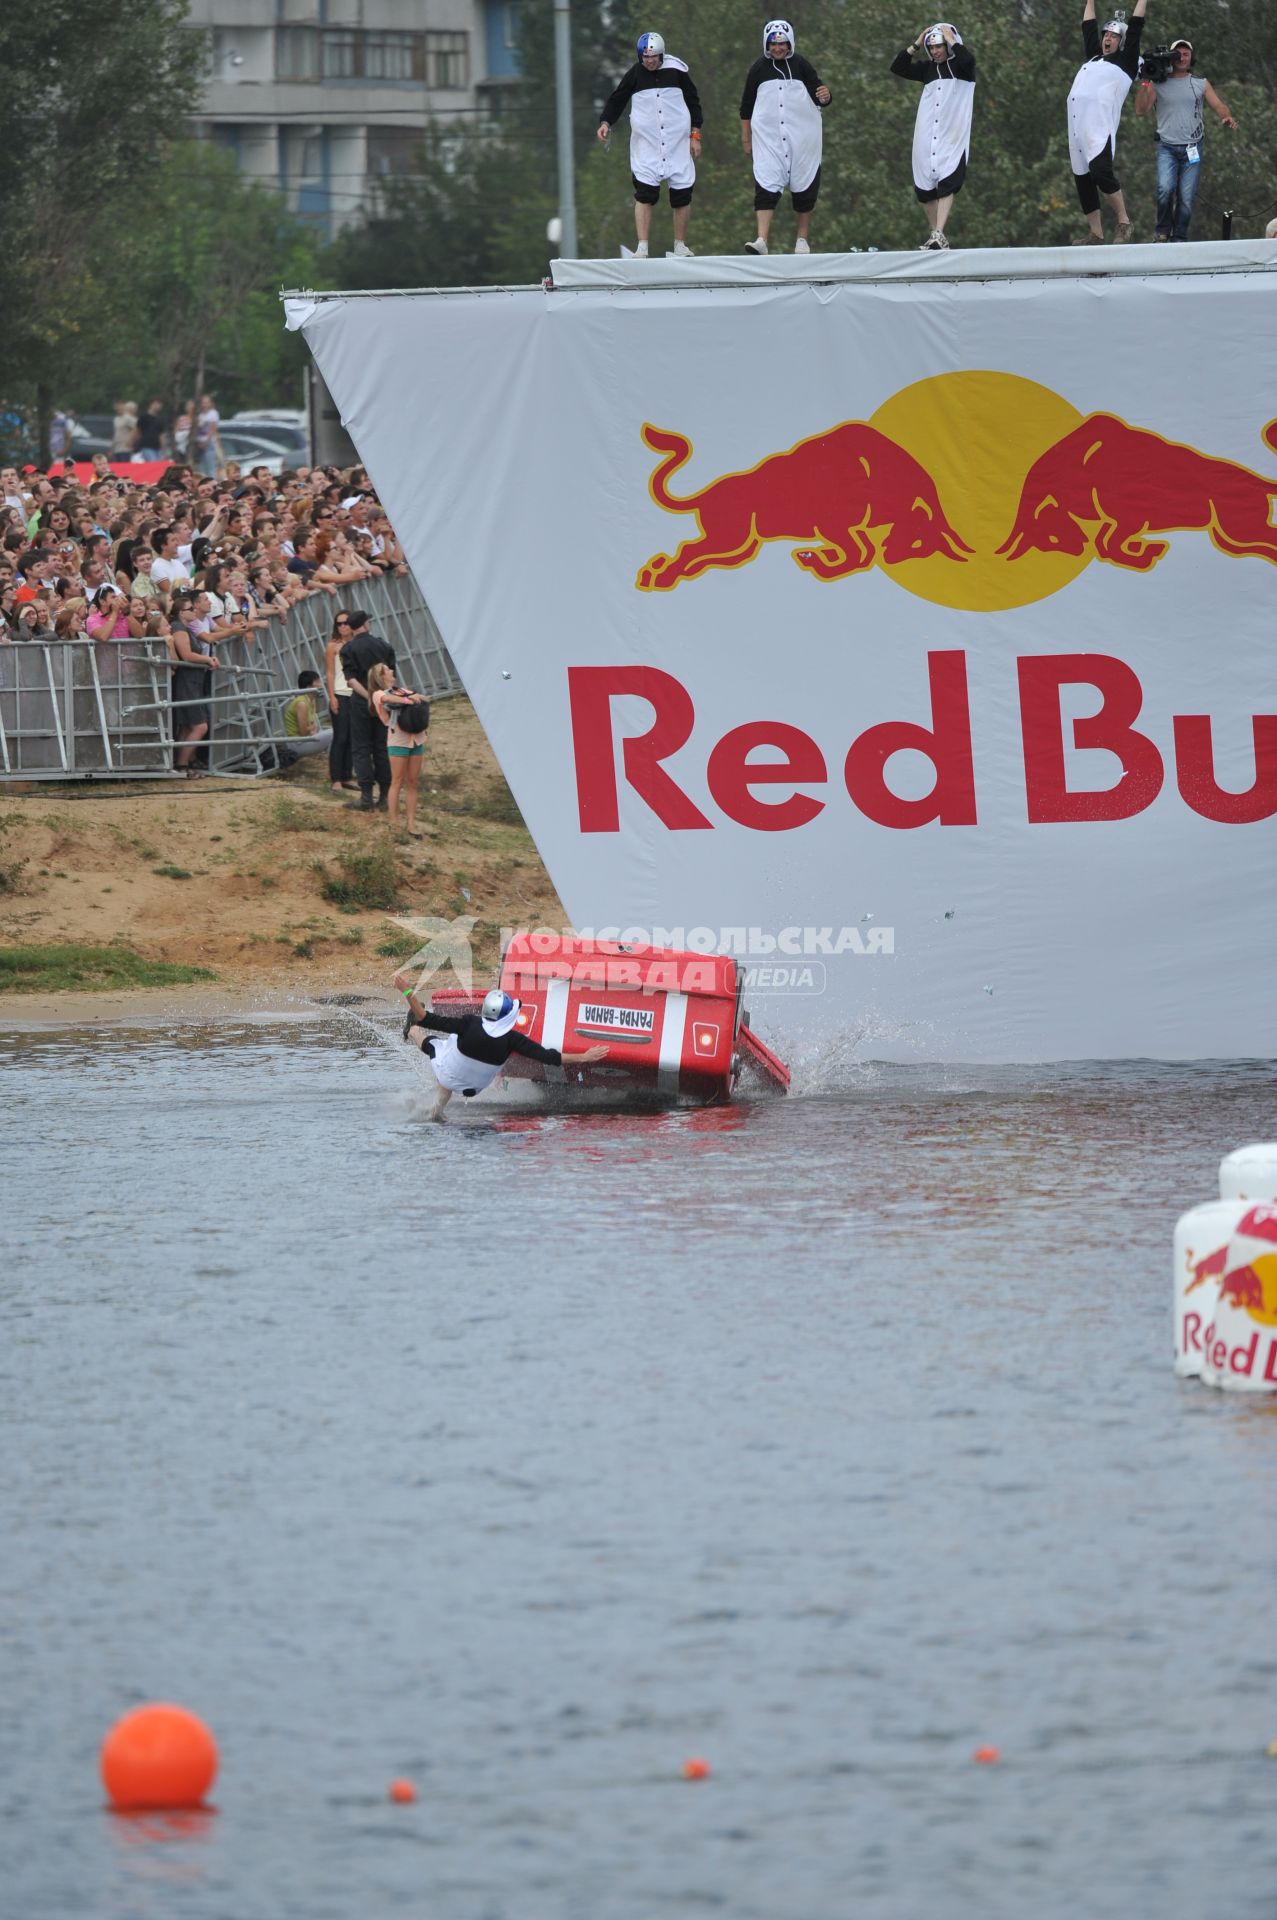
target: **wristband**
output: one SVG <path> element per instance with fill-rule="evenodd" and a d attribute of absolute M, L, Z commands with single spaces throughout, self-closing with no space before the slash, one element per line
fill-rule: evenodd
<path fill-rule="evenodd" d="M 413 990 L 406 989 L 399 990 L 403 993 L 405 998 L 410 999 L 413 997 Z"/>

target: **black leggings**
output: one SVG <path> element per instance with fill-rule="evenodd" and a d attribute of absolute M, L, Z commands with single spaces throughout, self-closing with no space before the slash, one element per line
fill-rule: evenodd
<path fill-rule="evenodd" d="M 350 726 L 350 710 L 352 695 L 340 695 L 336 701 L 336 713 L 332 717 L 332 739 L 329 755 L 329 777 L 331 782 L 344 784 L 351 780 L 353 765 Z"/>
<path fill-rule="evenodd" d="M 1120 182 L 1116 173 L 1111 140 L 1101 152 L 1090 160 L 1088 173 L 1074 176 L 1082 211 L 1087 215 L 1099 209 L 1101 193 L 1113 196 L 1121 191 Z"/>
<path fill-rule="evenodd" d="M 810 213 L 816 205 L 821 181 L 821 169 L 819 168 L 807 188 L 790 192 L 794 211 L 798 213 Z M 774 209 L 782 199 L 782 191 L 773 191 L 765 188 L 755 180 L 754 206 L 756 211 Z"/>

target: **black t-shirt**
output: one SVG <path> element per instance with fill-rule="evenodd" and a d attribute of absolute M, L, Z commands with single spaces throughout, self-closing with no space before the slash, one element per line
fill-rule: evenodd
<path fill-rule="evenodd" d="M 456 1034 L 458 1043 L 458 1051 L 468 1059 L 492 1065 L 504 1065 L 513 1051 L 550 1065 L 562 1065 L 562 1055 L 558 1050 L 545 1048 L 524 1035 L 513 1030 L 501 1036 L 493 1036 L 485 1030 L 480 1016 L 470 1012 L 460 1016 L 447 1016 L 426 1012 L 419 1024 L 429 1029 Z"/>
<path fill-rule="evenodd" d="M 160 453 L 164 423 L 162 415 L 146 412 L 138 416 L 137 425 L 137 450 Z"/>
<path fill-rule="evenodd" d="M 368 673 L 375 664 L 382 663 L 396 671 L 396 656 L 389 643 L 364 628 L 342 646 L 339 656 L 343 672 L 349 681 L 352 677 L 366 687 Z"/>

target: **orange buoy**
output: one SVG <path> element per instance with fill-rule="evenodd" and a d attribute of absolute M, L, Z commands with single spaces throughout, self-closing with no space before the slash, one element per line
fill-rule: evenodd
<path fill-rule="evenodd" d="M 391 1801 L 400 1804 L 409 1804 L 415 1802 L 417 1798 L 416 1788 L 411 1781 L 405 1778 L 399 1778 L 392 1781 L 388 1790 L 388 1794 Z"/>
<path fill-rule="evenodd" d="M 702 1780 L 708 1778 L 711 1770 L 708 1761 L 699 1757 L 693 1757 L 686 1761 L 683 1768 L 683 1777 L 688 1780 Z"/>
<path fill-rule="evenodd" d="M 105 1737 L 100 1754 L 101 1773 L 109 1799 L 115 1809 L 186 1809 L 201 1806 L 217 1773 L 218 1753 L 214 1737 L 203 1721 L 183 1707 L 167 1703 L 148 1703 L 127 1713 L 114 1724 Z"/>
<path fill-rule="evenodd" d="M 993 1745 L 981 1745 L 974 1750 L 973 1758 L 977 1763 L 987 1765 L 996 1764 L 1000 1758 L 1000 1749 Z"/>

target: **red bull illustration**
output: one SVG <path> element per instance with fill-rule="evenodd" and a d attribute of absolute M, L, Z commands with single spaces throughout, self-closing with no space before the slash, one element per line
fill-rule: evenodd
<path fill-rule="evenodd" d="M 1217 1279 L 1223 1275 L 1227 1259 L 1227 1242 L 1199 1260 L 1195 1260 L 1191 1249 L 1186 1250 L 1185 1269 L 1193 1276 L 1184 1291 L 1185 1297 L 1213 1278 Z"/>
<path fill-rule="evenodd" d="M 645 561 L 634 582 L 640 591 L 662 592 L 714 570 L 744 567 L 771 541 L 789 541 L 796 566 L 820 583 L 879 569 L 906 591 L 942 605 L 990 613 L 1058 593 L 1094 560 L 1146 574 L 1167 554 L 1170 532 L 1206 532 L 1221 555 L 1277 563 L 1277 479 L 1102 412 L 1084 415 L 1056 392 L 1019 376 L 976 370 L 931 376 L 888 397 L 867 420 L 844 422 L 683 496 L 670 492 L 670 477 L 692 457 L 692 441 L 682 433 L 644 424 L 643 443 L 664 456 L 647 483 L 650 497 L 663 511 L 695 515 L 699 536 Z M 1277 418 L 1263 429 L 1264 442 L 1277 452 Z M 957 525 L 949 518 L 947 503 L 958 504 Z"/>
<path fill-rule="evenodd" d="M 1139 571 L 1149 571 L 1169 550 L 1166 540 L 1146 538 L 1147 534 L 1204 529 L 1219 550 L 1233 557 L 1256 557 L 1277 566 L 1276 480 L 1103 413 L 1092 415 L 1037 459 L 1025 480 L 1013 529 L 997 550 L 1014 562 L 1030 552 L 1092 554 L 1109 564 Z M 1263 428 L 1264 442 L 1277 451 L 1276 419 Z"/>
<path fill-rule="evenodd" d="M 1267 1325 L 1277 1325 L 1277 1205 L 1261 1204 L 1252 1208 L 1238 1224 L 1230 1247 L 1240 1240 L 1247 1239 L 1260 1243 L 1251 1258 L 1221 1272 L 1219 1287 L 1219 1305 L 1235 1307 L 1244 1311 L 1253 1319 Z"/>
<path fill-rule="evenodd" d="M 668 480 L 691 457 L 691 443 L 684 435 L 644 424 L 643 438 L 649 448 L 665 455 L 648 482 L 652 499 L 665 511 L 696 516 L 700 538 L 684 542 L 672 557 L 658 552 L 638 571 L 639 590 L 664 592 L 711 569 L 734 569 L 753 561 L 766 541 L 808 542 L 792 552 L 797 565 L 818 580 L 828 582 L 870 569 L 880 556 L 886 565 L 939 556 L 961 564 L 974 550 L 951 526 L 928 470 L 900 445 L 865 421 L 846 421 L 766 458 L 749 471 L 724 474 L 695 494 L 681 497 L 669 493 Z"/>

